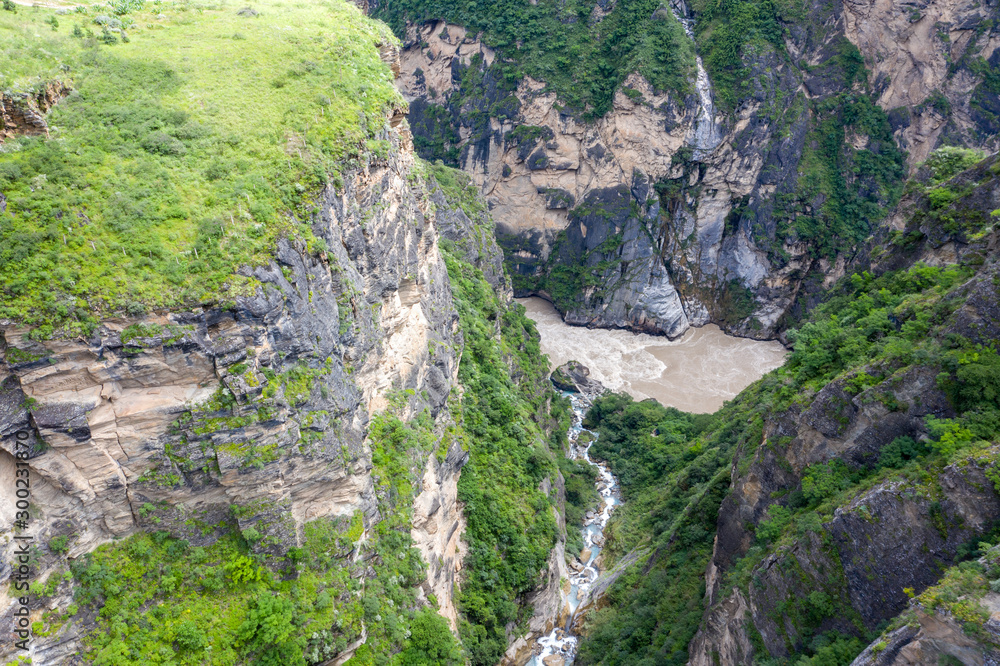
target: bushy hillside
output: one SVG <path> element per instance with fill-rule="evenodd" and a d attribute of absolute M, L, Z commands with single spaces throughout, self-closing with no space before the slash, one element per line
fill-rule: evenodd
<path fill-rule="evenodd" d="M 980 556 L 979 544 L 1000 521 L 997 446 L 1000 442 L 1000 356 L 997 351 L 1000 264 L 993 247 L 1000 186 L 996 156 L 956 176 L 974 155 L 944 152 L 929 162 L 921 181 L 913 181 L 902 207 L 908 226 L 882 234 L 890 242 L 874 247 L 873 259 L 842 280 L 789 336 L 795 347 L 786 364 L 754 384 L 712 417 L 694 417 L 654 404 L 611 395 L 595 403 L 587 418 L 602 435 L 595 450 L 609 460 L 621 480 L 627 502 L 610 527 L 611 546 L 618 555 L 639 547 L 649 554 L 609 591 L 605 607 L 590 618 L 580 654 L 582 663 L 705 663 L 723 653 L 730 663 L 847 664 L 915 596 L 938 579 L 946 565 Z M 920 599 L 926 608 L 955 602 L 956 594 L 929 593 Z M 987 615 L 974 604 L 965 628 L 975 637 Z M 746 613 L 733 615 L 735 606 L 749 603 Z"/>

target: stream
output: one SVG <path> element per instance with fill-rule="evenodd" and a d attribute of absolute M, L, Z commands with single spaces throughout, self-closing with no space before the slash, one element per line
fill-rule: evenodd
<path fill-rule="evenodd" d="M 589 450 L 597 438 L 597 434 L 583 428 L 582 421 L 591 404 L 589 398 L 581 394 L 566 392 L 562 393 L 572 401 L 573 422 L 568 434 L 570 458 L 581 459 L 596 467 L 598 472 L 596 484 L 601 500 L 598 511 L 587 511 L 583 532 L 584 542 L 581 558 L 574 560 L 570 567 L 570 591 L 566 602 L 569 608 L 569 626 L 571 626 L 577 610 L 601 572 L 596 563 L 603 546 L 603 533 L 615 507 L 621 503 L 617 480 L 611 472 L 608 463 L 596 462 L 590 457 Z M 536 654 L 527 662 L 529 666 L 559 666 L 571 664 L 576 654 L 577 638 L 562 627 L 556 627 L 550 634 L 540 637 L 536 643 Z M 582 438 L 583 432 L 589 435 Z"/>
<path fill-rule="evenodd" d="M 783 364 L 787 351 L 780 343 L 732 337 L 711 325 L 691 330 L 676 340 L 621 330 L 575 327 L 567 325 L 552 305 L 541 298 L 518 299 L 538 328 L 542 352 L 548 356 L 552 370 L 573 359 L 590 369 L 590 378 L 598 380 L 609 390 L 628 393 L 638 400 L 652 397 L 664 405 L 696 413 L 712 412 L 769 371 Z M 573 422 L 568 434 L 570 458 L 585 460 L 598 469 L 597 487 L 602 500 L 599 510 L 587 514 L 584 526 L 584 559 L 570 563 L 570 592 L 564 600 L 570 619 L 566 627 L 558 627 L 535 641 L 535 655 L 527 662 L 529 666 L 569 666 L 575 658 L 578 638 L 568 631 L 579 608 L 601 572 L 596 562 L 602 548 L 604 530 L 615 508 L 621 502 L 618 482 L 606 463 L 592 460 L 589 450 L 598 436 L 581 425 L 592 399 L 584 394 L 564 393 L 572 402 Z"/>

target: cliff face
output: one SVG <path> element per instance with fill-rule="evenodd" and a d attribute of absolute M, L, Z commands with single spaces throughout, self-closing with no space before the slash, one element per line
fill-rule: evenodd
<path fill-rule="evenodd" d="M 362 438 L 368 414 L 385 407 L 385 393 L 391 389 L 425 391 L 428 405 L 435 411 L 442 407 L 456 373 L 455 352 L 428 358 L 429 342 L 450 350 L 458 346 L 447 278 L 437 251 L 433 221 L 421 213 L 416 195 L 404 182 L 411 158 L 399 158 L 361 174 L 342 192 L 326 191 L 321 224 L 332 249 L 324 261 L 283 242 L 272 264 L 252 270 L 264 287 L 229 308 L 170 314 L 137 321 L 107 322 L 88 340 L 34 343 L 18 328 L 3 331 L 12 370 L 5 383 L 9 418 L 5 435 L 24 428 L 42 440 L 32 466 L 60 499 L 44 506 L 65 505 L 77 511 L 81 550 L 136 529 L 138 506 L 161 500 L 181 507 L 193 488 L 226 504 L 248 504 L 263 496 L 282 506 L 281 515 L 294 527 L 309 518 L 369 508 Z M 352 202 L 365 197 L 384 204 L 361 228 L 361 208 Z M 341 496 L 346 503 L 314 502 L 317 493 Z M 280 536 L 283 546 L 295 545 L 295 529 Z M 201 496 L 189 510 L 213 509 Z M 221 391 L 211 409 L 196 408 Z M 260 440 L 276 443 L 266 450 L 259 447 Z M 220 414 L 228 401 L 232 414 Z"/>
<path fill-rule="evenodd" d="M 845 479 L 819 490 L 825 479 L 835 479 L 834 464 L 864 479 L 883 467 L 901 442 L 927 447 L 942 436 L 932 430 L 937 420 L 956 419 L 967 405 L 948 392 L 946 361 L 916 356 L 909 364 L 886 360 L 843 374 L 800 404 L 766 418 L 761 443 L 751 442 L 733 466 L 731 492 L 720 508 L 713 557 L 707 572 L 707 614 L 690 648 L 691 664 L 737 664 L 750 663 L 765 653 L 781 658 L 801 649 L 809 636 L 829 631 L 860 635 L 872 632 L 908 608 L 910 598 L 938 583 L 943 571 L 1000 521 L 1000 497 L 995 484 L 998 449 L 984 434 L 980 446 L 950 464 L 926 464 L 920 477 L 889 475 L 845 495 L 835 492 L 850 485 Z M 932 336 L 975 345 L 991 345 L 997 338 L 997 233 L 986 220 L 1000 204 L 995 156 L 931 190 L 956 193 L 946 212 L 928 201 L 928 188 L 914 186 L 851 271 L 870 269 L 869 277 L 922 266 L 963 267 L 968 277 L 950 291 L 942 291 L 941 325 Z M 956 654 L 976 643 L 928 610 L 910 623 L 919 628 L 888 636 L 893 649 L 886 652 L 884 644 L 856 664 L 925 663 L 913 655 Z M 788 510 L 794 513 L 812 494 L 835 493 L 810 512 L 816 519 L 766 550 L 761 541 Z M 746 573 L 733 574 L 742 565 Z"/>
<path fill-rule="evenodd" d="M 33 342 L 22 328 L 3 328 L 5 366 L 2 397 L 3 468 L 12 471 L 18 440 L 28 441 L 34 513 L 27 533 L 39 546 L 68 536 L 68 557 L 76 557 L 105 542 L 143 530 L 166 530 L 193 545 L 210 545 L 235 523 L 273 567 L 282 568 L 286 551 L 303 544 L 303 525 L 318 518 L 360 515 L 369 530 L 380 520 L 371 474 L 371 451 L 365 439 L 370 414 L 386 409 L 393 396 L 405 396 L 404 416 L 428 408 L 433 416 L 441 412 L 455 383 L 462 343 L 446 270 L 437 246 L 441 219 L 452 234 L 472 234 L 468 219 L 411 177 L 414 160 L 406 134 L 391 130 L 385 136 L 394 145 L 389 158 L 375 161 L 323 192 L 313 230 L 331 249 L 319 258 L 284 240 L 271 263 L 247 270 L 262 286 L 228 306 L 105 322 L 87 339 Z M 461 511 L 456 498 L 456 481 L 467 456 L 456 444 L 438 464 L 431 455 L 415 505 L 413 537 L 431 568 L 426 585 L 454 626 L 456 574 L 463 556 Z M 39 663 L 57 663 L 81 647 L 64 633 L 37 641 Z M 41 581 L 61 559 L 44 547 L 34 577 Z M 15 506 L 4 497 L 3 519 L 12 525 Z M 10 626 L 14 609 L 8 602 L 2 624 Z M 16 544 L 9 542 L 4 551 L 10 557 Z M 486 252 L 500 253 L 486 240 Z"/>
<path fill-rule="evenodd" d="M 876 1 L 844 2 L 844 33 L 864 56 L 874 78 L 879 105 L 890 113 L 894 134 L 907 154 L 911 168 L 926 159 L 930 151 L 942 144 L 978 146 L 991 152 L 997 151 L 998 111 L 994 73 L 1000 60 L 996 53 L 1000 40 L 995 28 L 997 5 L 993 3 L 971 3 L 946 0 L 914 3 L 903 9 L 893 3 Z"/>
<path fill-rule="evenodd" d="M 724 112 L 693 90 L 685 97 L 657 90 L 637 72 L 626 77 L 606 115 L 586 122 L 581 111 L 568 109 L 547 84 L 523 76 L 513 89 L 495 51 L 463 27 L 434 21 L 408 27 L 399 87 L 411 104 L 410 118 L 421 154 L 454 160 L 477 180 L 491 204 L 519 295 L 538 293 L 551 299 L 571 324 L 634 328 L 674 336 L 712 320 L 743 336 L 772 337 L 807 308 L 813 295 L 842 275 L 844 262 L 896 196 L 904 173 L 902 147 L 910 169 L 941 143 L 996 149 L 996 87 L 991 63 L 997 44 L 994 4 L 933 1 L 903 12 L 890 3 L 809 4 L 801 12 L 781 17 L 782 44 L 744 46 L 740 54 L 742 70 L 736 105 Z M 858 121 L 858 96 L 876 102 L 884 120 Z M 673 9 L 683 19 L 690 11 L 682 2 Z M 598 32 L 604 11 L 589 19 Z M 867 77 L 856 73 L 862 61 L 871 70 Z M 709 129 L 717 135 L 702 147 Z M 694 4 L 693 21 L 702 21 Z"/>

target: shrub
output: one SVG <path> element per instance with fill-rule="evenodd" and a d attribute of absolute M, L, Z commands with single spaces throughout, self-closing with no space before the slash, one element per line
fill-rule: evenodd
<path fill-rule="evenodd" d="M 406 647 L 399 656 L 399 665 L 404 666 L 459 666 L 464 663 L 464 658 L 445 620 L 431 608 L 425 608 L 416 614 L 411 624 L 411 636 Z"/>
<path fill-rule="evenodd" d="M 876 469 L 889 468 L 900 468 L 907 462 L 925 455 L 930 452 L 930 448 L 925 442 L 919 442 L 908 436 L 900 436 L 881 449 Z"/>
<path fill-rule="evenodd" d="M 184 621 L 177 627 L 176 638 L 177 643 L 182 650 L 197 651 L 201 651 L 207 644 L 207 640 L 204 633 L 195 622 L 189 621 Z"/>
<path fill-rule="evenodd" d="M 50 550 L 56 554 L 63 554 L 68 552 L 68 547 L 69 535 L 61 535 L 50 540 L 48 544 Z"/>
<path fill-rule="evenodd" d="M 149 152 L 155 154 L 175 156 L 186 154 L 186 148 L 180 140 L 161 131 L 156 131 L 149 134 L 142 142 L 142 147 Z"/>
<path fill-rule="evenodd" d="M 977 150 L 948 146 L 933 150 L 923 165 L 930 170 L 933 182 L 941 182 L 949 179 L 984 159 L 985 154 Z"/>
<path fill-rule="evenodd" d="M 931 415 L 927 415 L 926 423 L 934 440 L 932 444 L 934 449 L 945 456 L 949 456 L 963 448 L 973 441 L 975 437 L 973 433 L 959 422 L 951 419 L 938 419 Z"/>

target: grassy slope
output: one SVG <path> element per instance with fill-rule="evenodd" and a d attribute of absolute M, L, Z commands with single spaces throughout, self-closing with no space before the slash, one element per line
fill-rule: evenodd
<path fill-rule="evenodd" d="M 67 326 L 67 332 L 85 331 L 102 314 L 225 300 L 252 285 L 235 275 L 238 265 L 265 261 L 281 234 L 312 238 L 306 221 L 315 193 L 365 149 L 377 150 L 388 107 L 400 103 L 387 66 L 379 60 L 376 44 L 394 39 L 384 26 L 365 17 L 347 1 L 285 3 L 267 0 L 256 4 L 257 18 L 237 15 L 242 3 L 157 2 L 121 15 L 100 5 L 62 15 L 39 7 L 0 12 L 0 89 L 29 93 L 56 79 L 71 85 L 74 91 L 51 112 L 49 136 L 14 139 L 0 145 L 0 190 L 7 196 L 7 212 L 0 215 L 0 317 L 39 327 L 41 336 Z"/>

